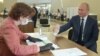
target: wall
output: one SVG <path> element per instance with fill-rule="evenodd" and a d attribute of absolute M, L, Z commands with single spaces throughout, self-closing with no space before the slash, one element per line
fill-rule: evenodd
<path fill-rule="evenodd" d="M 93 13 L 97 14 L 98 16 L 98 20 L 100 20 L 100 9 L 99 4 L 100 6 L 100 0 L 63 0 L 63 6 L 65 11 L 67 9 L 65 8 L 71 7 L 75 7 L 79 6 L 79 4 L 83 3 L 81 2 L 85 2 L 89 3 L 90 7 L 90 12 Z M 52 10 L 55 11 L 59 8 L 61 9 L 61 1 L 59 0 L 52 0 L 52 4 L 51 2 L 52 6 Z"/>
<path fill-rule="evenodd" d="M 2 12 L 3 8 L 3 3 L 0 2 L 0 12 Z"/>
<path fill-rule="evenodd" d="M 24 2 L 28 4 L 33 4 L 36 3 L 34 4 L 43 3 L 50 3 L 52 1 L 50 0 L 16 0 L 19 2 Z"/>
<path fill-rule="evenodd" d="M 98 20 L 100 20 L 100 9 L 99 4 L 100 6 L 100 0 L 63 0 L 63 6 L 65 11 L 68 7 L 75 7 L 79 6 L 80 3 L 85 2 L 89 3 L 90 5 L 90 10 L 91 8 L 90 12 L 93 13 L 94 13 L 98 15 Z M 4 0 L 4 1 L 3 5 L 1 2 L 0 5 L 0 12 L 3 8 L 7 8 L 9 11 L 11 7 L 14 3 L 16 3 L 17 0 Z M 51 2 L 52 6 L 52 10 L 55 11 L 59 8 L 61 9 L 61 1 L 59 0 L 52 0 L 52 4 Z"/>
<path fill-rule="evenodd" d="M 15 1 L 17 0 L 4 0 L 4 8 L 7 8 L 7 10 L 10 10 L 12 5 L 17 2 Z"/>

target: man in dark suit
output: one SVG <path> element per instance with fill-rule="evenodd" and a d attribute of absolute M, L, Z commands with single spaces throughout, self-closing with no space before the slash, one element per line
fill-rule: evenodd
<path fill-rule="evenodd" d="M 35 4 L 34 7 L 33 7 L 35 11 L 35 14 L 32 18 L 32 20 L 34 24 L 34 28 L 36 28 L 36 26 L 38 15 L 38 11 L 36 7 L 35 8 Z"/>
<path fill-rule="evenodd" d="M 83 46 L 84 46 L 89 49 L 95 52 L 97 52 L 97 43 L 96 43 L 98 39 L 98 31 L 99 33 L 98 27 L 97 20 L 92 18 L 88 15 L 89 13 L 89 5 L 86 3 L 82 3 L 79 7 L 78 11 L 79 15 L 72 17 L 72 19 L 66 24 L 60 27 L 57 26 L 55 29 L 59 29 L 54 31 L 57 33 L 57 32 L 60 33 L 61 33 L 67 30 L 72 27 L 73 29 L 73 33 L 71 39 L 72 40 L 77 43 Z"/>

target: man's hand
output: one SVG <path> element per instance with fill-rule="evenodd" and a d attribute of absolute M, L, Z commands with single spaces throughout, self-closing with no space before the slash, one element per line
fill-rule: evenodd
<path fill-rule="evenodd" d="M 58 25 L 57 23 L 53 29 L 53 32 L 55 36 L 59 33 L 60 27 L 59 23 Z"/>

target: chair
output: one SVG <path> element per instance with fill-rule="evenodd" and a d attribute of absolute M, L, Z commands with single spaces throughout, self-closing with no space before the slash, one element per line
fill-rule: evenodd
<path fill-rule="evenodd" d="M 70 29 L 68 33 L 68 39 L 71 40 L 72 40 L 73 30 L 74 29 Z"/>
<path fill-rule="evenodd" d="M 48 19 L 40 19 L 40 23 L 42 27 L 49 27 L 50 25 L 48 23 Z"/>

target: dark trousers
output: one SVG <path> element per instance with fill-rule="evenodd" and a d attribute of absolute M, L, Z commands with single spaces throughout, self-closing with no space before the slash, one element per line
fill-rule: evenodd
<path fill-rule="evenodd" d="M 96 53 L 98 53 L 97 50 L 97 43 L 92 44 L 91 46 L 87 47 L 88 49 Z M 85 43 L 83 42 L 78 41 L 75 43 L 77 43 L 82 46 L 84 46 Z"/>
<path fill-rule="evenodd" d="M 90 49 L 90 50 L 95 52 L 98 53 L 97 50 L 97 43 L 95 43 L 91 46 L 86 48 Z"/>
<path fill-rule="evenodd" d="M 33 24 L 36 29 L 37 17 L 32 17 Z"/>

